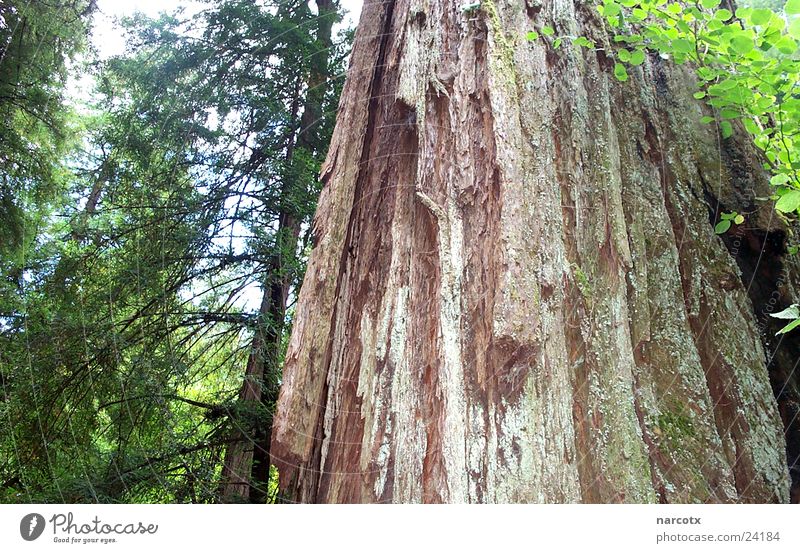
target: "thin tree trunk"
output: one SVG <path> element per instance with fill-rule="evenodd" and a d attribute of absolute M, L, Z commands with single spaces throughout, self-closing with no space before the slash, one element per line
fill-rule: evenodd
<path fill-rule="evenodd" d="M 239 399 L 244 404 L 259 405 L 268 411 L 277 399 L 277 388 L 274 384 L 275 376 L 280 370 L 281 342 L 284 331 L 288 296 L 294 280 L 291 268 L 296 265 L 298 239 L 302 224 L 291 205 L 291 195 L 297 193 L 298 182 L 285 182 L 281 194 L 287 205 L 280 207 L 275 249 L 266 272 L 263 296 L 259 312 L 261 319 L 259 330 L 254 338 Z M 327 69 L 332 43 L 332 28 L 338 8 L 333 0 L 317 0 L 316 37 L 318 49 L 309 61 L 311 67 L 303 101 L 299 127 L 289 139 L 286 157 L 287 166 L 292 163 L 296 149 L 303 149 L 308 155 L 318 155 L 321 147 L 318 128 L 321 120 L 325 96 L 330 88 L 332 77 Z M 269 457 L 272 424 L 268 423 L 251 431 L 247 428 L 236 429 L 237 438 L 227 451 L 222 473 L 222 500 L 228 502 L 246 500 L 257 504 L 267 501 L 270 465 Z"/>
<path fill-rule="evenodd" d="M 103 150 L 103 159 L 97 170 L 97 175 L 93 183 L 82 212 L 77 215 L 76 224 L 71 234 L 72 239 L 79 242 L 86 236 L 86 226 L 89 221 L 94 215 L 101 198 L 104 188 L 113 176 L 114 169 L 112 160 L 110 155 Z"/>
<path fill-rule="evenodd" d="M 792 299 L 797 272 L 785 262 L 785 232 L 770 206 L 754 198 L 768 195 L 767 176 L 744 132 L 724 141 L 713 126 L 699 124 L 707 109 L 692 97 L 696 80 L 689 70 L 652 57 L 624 83 L 615 81 L 609 41 L 592 1 L 482 1 L 478 10 L 464 12 L 457 1 L 394 0 L 365 3 L 334 135 L 323 174 L 325 184 L 315 220 L 315 244 L 298 303 L 274 425 L 271 461 L 279 468 L 281 493 L 294 502 L 785 502 L 789 496 L 786 443 L 771 380 L 787 424 L 798 386 L 789 369 L 798 355 L 779 361 L 765 302 L 774 294 L 777 310 Z M 525 41 L 527 31 L 552 25 L 558 36 L 587 36 L 598 49 L 553 48 L 552 38 Z M 720 212 L 732 210 L 748 215 L 739 232 L 720 238 L 712 230 Z M 797 354 L 797 338 L 789 336 L 781 351 Z"/>

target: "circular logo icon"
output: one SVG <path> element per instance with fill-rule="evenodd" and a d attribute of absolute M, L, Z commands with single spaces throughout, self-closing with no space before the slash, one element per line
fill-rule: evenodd
<path fill-rule="evenodd" d="M 27 541 L 33 541 L 40 537 L 45 528 L 45 518 L 40 514 L 34 512 L 23 517 L 20 523 L 20 533 L 22 538 Z"/>

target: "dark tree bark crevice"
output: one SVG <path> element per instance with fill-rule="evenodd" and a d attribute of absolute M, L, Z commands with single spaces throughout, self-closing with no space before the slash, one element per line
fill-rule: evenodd
<path fill-rule="evenodd" d="M 800 393 L 800 380 L 798 376 L 797 365 L 800 358 L 800 340 L 795 334 L 777 335 L 777 333 L 788 321 L 770 317 L 797 302 L 791 268 L 786 265 L 787 249 L 787 233 L 781 228 L 771 229 L 759 228 L 758 222 L 749 217 L 742 225 L 733 228 L 722 236 L 723 242 L 740 269 L 741 281 L 750 298 L 765 353 L 772 388 L 784 428 L 787 462 L 792 483 L 791 499 L 794 504 L 800 502 Z M 714 215 L 733 210 L 716 202 L 708 204 L 718 208 Z"/>

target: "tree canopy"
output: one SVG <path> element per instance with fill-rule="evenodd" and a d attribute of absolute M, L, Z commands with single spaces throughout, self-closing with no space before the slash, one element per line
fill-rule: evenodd
<path fill-rule="evenodd" d="M 257 299 L 283 243 L 278 236 L 279 218 L 289 212 L 300 224 L 299 241 L 281 253 L 281 274 L 292 291 L 300 285 L 309 238 L 308 225 L 320 187 L 317 174 L 332 127 L 350 36 L 346 28 L 339 31 L 318 68 L 319 17 L 308 3 L 231 1 L 210 4 L 191 17 L 179 12 L 150 19 L 140 13 L 122 21 L 129 40 L 126 54 L 97 60 L 88 46 L 93 2 L 28 2 L 3 6 L 0 27 L 6 47 L 2 57 L 3 159 L 2 258 L 4 278 L 0 292 L 0 370 L 3 393 L 0 452 L 0 492 L 4 501 L 118 502 L 123 501 L 216 501 L 223 455 L 233 440 L 252 440 L 250 431 L 235 436 L 232 429 L 261 427 L 270 416 L 270 406 L 245 405 L 237 399 L 255 332 L 278 324 L 281 338 L 290 328 L 259 313 Z M 83 68 L 97 85 L 81 106 L 67 97 L 68 84 Z M 308 89 L 319 96 L 315 114 L 303 114 Z M 327 17 L 331 24 L 341 20 L 337 6 Z"/>

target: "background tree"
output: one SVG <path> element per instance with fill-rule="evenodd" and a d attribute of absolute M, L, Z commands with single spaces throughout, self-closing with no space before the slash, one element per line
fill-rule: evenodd
<path fill-rule="evenodd" d="M 278 393 L 287 323 L 287 300 L 302 280 L 301 260 L 298 256 L 308 247 L 308 234 L 300 245 L 300 234 L 313 212 L 313 200 L 318 192 L 317 175 L 329 141 L 338 89 L 335 79 L 340 68 L 331 28 L 340 18 L 338 4 L 330 0 L 316 0 L 317 13 L 312 15 L 306 4 L 298 4 L 298 17 L 305 19 L 297 25 L 313 32 L 313 41 L 298 63 L 288 62 L 288 67 L 302 67 L 302 74 L 289 76 L 295 83 L 294 94 L 291 99 L 290 119 L 281 134 L 284 168 L 279 177 L 279 199 L 277 207 L 277 226 L 262 288 L 263 294 L 259 314 L 261 321 L 253 340 L 244 383 L 239 397 L 241 401 L 266 411 L 270 416 L 250 427 L 242 426 L 235 431 L 236 440 L 227 451 L 223 473 L 223 498 L 227 501 L 238 501 L 246 498 L 257 503 L 265 501 L 269 488 L 270 473 L 269 450 L 271 431 L 271 416 Z M 287 3 L 280 10 L 292 7 Z"/>
<path fill-rule="evenodd" d="M 0 383 L 2 391 L 0 407 L 4 415 L 13 409 L 25 409 L 25 400 L 37 382 L 22 370 L 30 364 L 25 356 L 14 357 L 18 351 L 8 341 L 18 342 L 26 323 L 23 314 L 29 301 L 35 301 L 35 294 L 28 297 L 28 291 L 35 286 L 36 272 L 48 263 L 40 241 L 55 206 L 66 202 L 67 158 L 74 150 L 78 128 L 75 115 L 66 102 L 65 89 L 69 67 L 85 49 L 91 16 L 95 6 L 93 1 L 47 2 L 33 0 L 29 2 L 4 2 L 0 7 L 0 190 L 0 270 L 3 276 L 0 286 Z M 41 451 L 15 443 L 15 430 L 7 429 L 0 459 L 0 481 L 4 496 L 24 485 L 18 466 L 26 459 L 41 460 Z M 28 385 L 28 395 L 15 396 L 15 389 L 23 387 L 23 378 Z M 4 416 L 4 428 L 10 418 Z"/>
<path fill-rule="evenodd" d="M 94 0 L 83 0 L 48 2 L 33 0 L 27 2 L 4 2 L 0 7 L 0 108 L 3 112 L 0 128 L 0 162 L 3 168 L 0 186 L 0 216 L 4 224 L 0 234 L 0 246 L 5 254 L 22 245 L 26 224 L 35 218 L 26 221 L 25 212 L 35 211 L 36 205 L 45 205 L 63 177 L 61 169 L 63 158 L 71 136 L 70 111 L 64 104 L 64 88 L 69 64 L 85 46 L 90 18 L 95 7 Z"/>
<path fill-rule="evenodd" d="M 315 206 L 319 152 L 324 151 L 339 90 L 335 80 L 347 51 L 348 33 L 332 37 L 331 25 L 339 19 L 337 6 L 329 5 L 330 17 L 320 18 L 301 2 L 280 2 L 273 5 L 234 0 L 214 4 L 191 18 L 179 13 L 154 20 L 139 15 L 127 21 L 129 52 L 99 66 L 97 95 L 89 114 L 78 119 L 81 142 L 58 160 L 63 175 L 56 200 L 38 204 L 43 210 L 36 240 L 28 252 L 23 283 L 2 307 L 3 442 L 0 469 L 4 500 L 77 502 L 84 501 L 218 501 L 223 457 L 230 444 L 255 441 L 255 432 L 269 424 L 273 399 L 251 403 L 237 399 L 255 337 L 273 331 L 278 345 L 284 332 L 287 298 L 301 278 L 309 238 L 302 227 Z M 260 284 L 280 281 L 285 290 L 280 321 L 247 309 Z M 286 245 L 279 223 L 287 213 L 295 218 L 294 244 Z M 320 42 L 318 27 L 327 21 L 327 42 Z M 282 349 L 271 344 L 270 356 L 282 356 Z M 320 63 L 319 44 L 327 46 Z"/>

